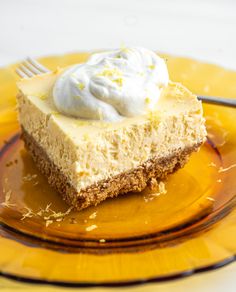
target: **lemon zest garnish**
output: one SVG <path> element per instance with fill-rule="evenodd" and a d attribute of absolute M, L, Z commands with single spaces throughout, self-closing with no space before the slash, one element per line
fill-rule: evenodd
<path fill-rule="evenodd" d="M 106 69 L 105 69 L 100 73 L 97 74 L 97 76 L 110 77 L 118 76 L 122 76 L 122 72 L 118 69 L 117 68 L 113 68 L 113 69 L 108 68 Z"/>
<path fill-rule="evenodd" d="M 157 184 L 158 189 L 156 193 L 152 193 L 145 196 L 144 197 L 144 201 L 147 202 L 151 201 L 156 197 L 161 196 L 159 195 L 163 195 L 167 193 L 167 191 L 165 187 L 165 183 L 161 181 L 158 183 Z"/>
<path fill-rule="evenodd" d="M 25 182 L 27 182 L 31 181 L 37 177 L 37 174 L 26 174 L 28 175 L 24 176 L 22 180 Z"/>
<path fill-rule="evenodd" d="M 131 50 L 128 48 L 122 48 L 121 51 L 125 53 L 127 53 Z"/>
<path fill-rule="evenodd" d="M 161 181 L 159 183 L 159 193 L 162 194 L 166 194 L 167 192 L 166 188 L 165 187 L 165 183 Z"/>
<path fill-rule="evenodd" d="M 47 93 L 38 93 L 37 95 L 36 93 L 36 97 L 41 98 L 39 99 L 43 100 L 47 99 L 48 96 Z"/>
<path fill-rule="evenodd" d="M 45 222 L 46 227 L 55 222 L 60 222 L 64 220 L 65 216 L 69 214 L 72 211 L 73 207 L 71 207 L 64 212 L 57 212 L 51 209 L 51 203 L 49 203 L 45 208 L 45 209 L 40 208 L 40 209 L 38 212 L 34 213 L 30 208 L 26 207 L 24 209 L 28 210 L 26 211 L 28 212 L 24 213 L 21 219 L 22 220 L 33 217 L 41 217 Z"/>
<path fill-rule="evenodd" d="M 65 216 L 69 214 L 72 210 L 74 208 L 70 207 L 67 211 L 63 213 L 64 212 L 59 211 L 61 212 L 55 212 L 54 210 L 50 209 L 50 213 L 51 212 L 53 213 L 49 215 L 44 217 L 45 220 L 49 220 L 61 218 L 64 219 Z"/>
<path fill-rule="evenodd" d="M 9 189 L 6 193 L 5 190 L 2 191 L 5 193 L 5 198 L 4 202 L 1 203 L 2 206 L 10 208 L 11 207 L 17 206 L 15 204 L 11 203 L 10 202 L 12 191 L 10 190 Z"/>
<path fill-rule="evenodd" d="M 97 215 L 97 212 L 96 211 L 90 215 L 89 218 L 90 219 L 95 219 Z"/>
<path fill-rule="evenodd" d="M 210 197 L 206 197 L 206 199 L 211 201 L 215 201 L 215 199 Z"/>
<path fill-rule="evenodd" d="M 82 90 L 86 87 L 85 86 L 82 82 L 80 82 L 76 84 L 77 88 L 81 90 Z"/>
<path fill-rule="evenodd" d="M 51 115 L 58 116 L 60 115 L 60 113 L 56 111 L 52 111 L 51 114 Z"/>
<path fill-rule="evenodd" d="M 34 214 L 32 210 L 33 209 L 31 209 L 27 207 L 24 208 L 28 211 L 25 213 L 24 213 L 21 219 L 22 220 L 27 219 L 25 218 L 30 218 L 34 216 Z"/>
<path fill-rule="evenodd" d="M 120 51 L 127 53 L 131 50 L 130 49 L 126 47 L 126 46 L 123 42 L 120 47 Z"/>
<path fill-rule="evenodd" d="M 236 164 L 234 164 L 230 165 L 230 166 L 226 168 L 220 167 L 219 172 L 218 170 L 219 173 L 228 171 L 229 170 L 235 167 L 236 167 Z"/>
<path fill-rule="evenodd" d="M 148 68 L 152 70 L 156 69 L 155 68 L 155 65 L 149 65 Z"/>
<path fill-rule="evenodd" d="M 148 104 L 150 104 L 151 101 L 149 97 L 146 97 L 145 99 L 145 103 Z"/>
<path fill-rule="evenodd" d="M 211 162 L 207 165 L 210 167 L 217 167 L 217 165 L 213 162 Z"/>
<path fill-rule="evenodd" d="M 46 228 L 47 227 L 54 222 L 52 221 L 54 220 L 47 220 L 45 226 L 46 224 Z"/>
<path fill-rule="evenodd" d="M 45 212 L 49 212 L 50 210 L 51 204 L 53 203 L 49 203 L 49 205 L 48 203 L 44 211 Z"/>
<path fill-rule="evenodd" d="M 123 79 L 122 78 L 118 78 L 113 80 L 112 81 L 116 83 L 121 87 L 123 84 Z"/>
<path fill-rule="evenodd" d="M 92 226 L 88 226 L 86 229 L 86 231 L 91 231 L 97 228 L 97 225 L 90 225 Z"/>
<path fill-rule="evenodd" d="M 124 85 L 123 84 L 122 73 L 119 69 L 115 68 L 109 69 L 111 68 L 107 68 L 102 71 L 102 72 L 97 74 L 97 76 L 101 76 L 109 78 L 111 81 L 116 83 L 120 86 Z"/>

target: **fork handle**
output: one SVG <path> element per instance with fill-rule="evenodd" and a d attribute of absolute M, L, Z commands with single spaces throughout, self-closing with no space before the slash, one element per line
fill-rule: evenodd
<path fill-rule="evenodd" d="M 219 97 L 205 96 L 197 96 L 199 100 L 203 101 L 205 103 L 220 105 L 231 107 L 236 107 L 236 99 L 224 98 Z"/>

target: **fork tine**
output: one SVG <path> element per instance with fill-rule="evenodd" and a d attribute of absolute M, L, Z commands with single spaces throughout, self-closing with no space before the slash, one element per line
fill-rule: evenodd
<path fill-rule="evenodd" d="M 30 78 L 36 75 L 40 75 L 41 74 L 50 72 L 50 70 L 45 67 L 39 63 L 39 62 L 32 58 L 28 57 L 16 70 L 16 73 L 22 78 Z"/>
<path fill-rule="evenodd" d="M 25 73 L 27 77 L 33 77 L 34 75 L 33 71 L 32 73 L 27 67 L 26 68 L 23 64 L 19 66 L 19 68 L 22 72 L 23 70 L 24 75 Z"/>
<path fill-rule="evenodd" d="M 14 71 L 19 75 L 17 76 L 20 76 L 22 78 L 27 78 L 28 77 L 23 71 L 18 68 Z"/>
<path fill-rule="evenodd" d="M 29 57 L 25 60 L 27 60 L 30 65 L 31 63 L 31 67 L 32 66 L 42 73 L 46 73 L 50 72 L 47 68 L 42 65 L 37 61 L 34 59 L 30 57 Z"/>
<path fill-rule="evenodd" d="M 33 73 L 36 75 L 42 74 L 43 73 L 39 70 L 37 68 L 27 61 L 24 61 L 22 64 Z"/>

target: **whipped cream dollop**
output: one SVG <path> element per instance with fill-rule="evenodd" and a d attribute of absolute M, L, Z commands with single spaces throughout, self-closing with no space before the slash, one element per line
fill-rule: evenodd
<path fill-rule="evenodd" d="M 125 117 L 131 117 L 144 114 L 148 111 L 154 109 L 159 98 L 162 88 L 168 85 L 169 78 L 167 67 L 164 60 L 153 52 L 147 49 L 138 47 L 131 47 L 100 53 L 93 54 L 85 63 L 75 65 L 64 71 L 57 79 L 53 89 L 53 100 L 58 111 L 64 114 L 79 118 L 110 121 L 118 121 Z"/>

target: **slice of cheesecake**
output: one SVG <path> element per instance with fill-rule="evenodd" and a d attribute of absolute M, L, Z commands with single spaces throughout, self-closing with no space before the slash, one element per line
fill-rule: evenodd
<path fill-rule="evenodd" d="M 141 191 L 149 184 L 155 180 L 163 179 L 169 174 L 174 172 L 186 163 L 191 153 L 198 150 L 201 144 L 205 141 L 206 133 L 201 102 L 188 90 L 180 84 L 171 82 L 162 92 L 155 109 L 144 115 L 124 119 L 120 121 L 111 123 L 102 121 L 85 120 L 67 116 L 59 113 L 54 105 L 52 97 L 52 90 L 59 72 L 55 72 L 21 80 L 18 84 L 19 91 L 18 98 L 19 119 L 22 131 L 22 137 L 29 152 L 40 170 L 47 178 L 50 185 L 57 189 L 67 203 L 79 210 L 92 205 L 96 205 L 105 199 L 132 191 Z"/>

